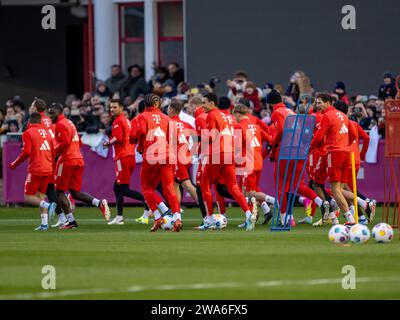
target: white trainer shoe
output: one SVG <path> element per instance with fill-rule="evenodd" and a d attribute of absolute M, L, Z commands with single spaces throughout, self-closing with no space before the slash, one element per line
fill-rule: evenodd
<path fill-rule="evenodd" d="M 124 223 L 123 218 L 117 215 L 112 221 L 108 222 L 108 225 L 124 225 Z"/>

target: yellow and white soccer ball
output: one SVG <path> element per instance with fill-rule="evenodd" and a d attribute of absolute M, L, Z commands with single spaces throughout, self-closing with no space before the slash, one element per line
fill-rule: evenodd
<path fill-rule="evenodd" d="M 226 228 L 227 224 L 227 220 L 225 216 L 226 215 L 219 214 L 215 214 L 214 216 L 214 220 L 216 229 L 222 230 L 222 229 Z"/>
<path fill-rule="evenodd" d="M 367 226 L 359 224 L 355 224 L 357 225 L 352 226 L 349 232 L 350 237 L 350 241 L 356 244 L 360 244 L 365 243 L 370 239 L 370 231 Z"/>
<path fill-rule="evenodd" d="M 384 223 L 380 223 L 376 225 L 375 225 L 373 229 L 372 230 L 372 237 L 376 242 L 380 243 L 384 243 L 391 242 L 393 238 L 393 231 L 392 227 L 388 224 Z"/>
<path fill-rule="evenodd" d="M 332 226 L 330 230 L 329 231 L 328 237 L 331 242 L 337 244 L 345 244 L 349 239 L 349 230 L 343 225 L 338 224 L 333 226 Z"/>
<path fill-rule="evenodd" d="M 163 223 L 161 227 L 164 230 L 168 231 L 173 229 L 174 221 L 172 216 L 171 215 L 167 215 L 163 217 Z"/>

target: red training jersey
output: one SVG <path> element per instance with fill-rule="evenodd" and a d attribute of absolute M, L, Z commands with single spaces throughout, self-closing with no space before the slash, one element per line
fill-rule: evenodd
<path fill-rule="evenodd" d="M 55 152 L 59 156 L 58 163 L 64 163 L 68 165 L 72 165 L 83 166 L 84 162 L 82 155 L 80 151 L 81 142 L 76 128 L 74 124 L 63 115 L 60 115 L 57 120 L 56 124 L 55 133 L 57 145 Z"/>
<path fill-rule="evenodd" d="M 216 108 L 208 112 L 206 120 L 207 129 L 210 130 L 211 139 L 210 140 L 209 151 L 209 155 L 219 158 L 221 153 L 227 153 L 233 156 L 234 148 L 234 130 L 235 120 L 228 110 L 223 111 Z"/>
<path fill-rule="evenodd" d="M 156 160 L 165 161 L 170 159 L 168 142 L 169 134 L 169 117 L 162 113 L 158 108 L 152 107 L 147 107 L 144 112 L 137 116 L 137 140 L 143 154 L 143 159 L 148 162 Z"/>
<path fill-rule="evenodd" d="M 54 139 L 55 137 L 55 124 L 52 123 L 51 119 L 47 116 L 46 116 L 44 112 L 42 112 L 40 113 L 41 117 L 41 121 L 42 127 L 43 127 L 49 132 L 51 139 Z"/>
<path fill-rule="evenodd" d="M 199 107 L 194 113 L 195 121 L 195 127 L 197 134 L 198 137 L 197 141 L 197 145 L 195 150 L 197 151 L 197 155 L 200 156 L 201 150 L 201 132 L 202 130 L 207 128 L 206 122 L 207 114 L 204 110 L 203 107 Z"/>
<path fill-rule="evenodd" d="M 263 167 L 262 148 L 262 140 L 261 128 L 257 125 L 252 122 L 249 117 L 245 117 L 235 125 L 235 130 L 241 130 L 242 156 L 245 156 L 245 165 L 249 173 L 256 171 L 261 171 Z"/>
<path fill-rule="evenodd" d="M 291 115 L 295 115 L 294 111 L 286 107 L 286 105 L 282 103 L 280 103 L 275 105 L 273 109 L 273 113 L 271 114 L 271 118 L 273 129 L 270 129 L 272 136 L 271 146 L 277 148 L 276 150 L 276 154 L 279 155 L 279 151 L 280 151 L 279 147 L 282 137 L 284 129 L 284 123 L 287 116 Z"/>
<path fill-rule="evenodd" d="M 131 156 L 135 156 L 135 146 L 130 141 L 131 122 L 127 119 L 123 113 L 120 113 L 114 120 L 112 125 L 112 129 L 111 140 L 114 139 L 117 141 L 113 144 L 113 153 L 114 161 L 124 157 Z"/>
<path fill-rule="evenodd" d="M 193 129 L 190 124 L 181 120 L 178 115 L 170 118 L 172 121 L 175 128 L 176 137 L 177 143 L 177 148 L 178 162 L 185 165 L 190 163 L 190 159 L 189 142 L 190 133 Z"/>
<path fill-rule="evenodd" d="M 353 126 L 349 126 L 349 120 L 347 116 L 343 113 L 332 106 L 328 106 L 322 113 L 321 125 L 314 138 L 311 144 L 311 148 L 318 147 L 322 144 L 325 144 L 327 153 L 336 152 L 350 152 L 349 146 L 355 139 L 355 129 Z"/>
<path fill-rule="evenodd" d="M 53 165 L 54 149 L 51 142 L 51 138 L 47 130 L 44 129 L 41 124 L 30 124 L 28 129 L 23 133 L 22 138 L 23 143 L 22 152 L 14 162 L 15 166 L 19 165 L 21 163 L 27 158 L 29 158 L 28 169 L 28 173 L 40 176 L 45 176 L 50 175 L 53 171 Z"/>
<path fill-rule="evenodd" d="M 311 146 L 310 149 L 310 155 L 312 154 L 316 160 L 319 156 L 323 156 L 326 155 L 326 147 L 324 142 L 317 147 L 315 145 L 311 150 Z M 321 112 L 317 112 L 313 114 L 312 114 L 316 119 L 314 131 L 313 140 L 317 134 L 318 130 L 322 129 L 321 128 L 322 114 Z"/>

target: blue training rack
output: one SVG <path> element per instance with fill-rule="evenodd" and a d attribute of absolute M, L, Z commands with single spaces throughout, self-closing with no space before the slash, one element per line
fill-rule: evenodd
<path fill-rule="evenodd" d="M 298 189 L 303 176 L 308 158 L 309 150 L 314 130 L 316 120 L 314 116 L 308 115 L 308 111 L 311 105 L 311 96 L 307 95 L 303 95 L 299 98 L 298 105 L 300 107 L 300 102 L 307 99 L 306 103 L 305 114 L 290 115 L 286 117 L 284 124 L 284 128 L 280 145 L 280 150 L 278 158 L 277 174 L 278 176 L 282 160 L 287 160 L 286 165 L 283 183 L 282 184 L 282 195 L 284 195 L 287 179 L 291 177 L 289 191 L 287 199 L 287 205 L 286 216 L 282 225 L 279 208 L 282 204 L 283 196 L 280 200 L 278 205 L 279 183 L 277 177 L 276 179 L 275 201 L 273 215 L 271 223 L 271 231 L 290 231 L 293 208 Z M 289 165 L 293 162 L 293 168 L 297 167 L 298 162 L 304 160 L 301 170 L 301 174 L 295 186 L 295 174 L 288 178 Z"/>

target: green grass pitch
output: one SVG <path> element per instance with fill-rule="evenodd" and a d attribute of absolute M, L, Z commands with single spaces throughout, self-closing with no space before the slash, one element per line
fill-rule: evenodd
<path fill-rule="evenodd" d="M 37 232 L 32 229 L 39 224 L 39 216 L 34 208 L 0 208 L 0 299 L 400 299 L 400 243 L 397 229 L 393 242 L 388 244 L 378 244 L 371 239 L 368 244 L 339 247 L 330 243 L 327 236 L 329 227 L 296 226 L 291 232 L 273 233 L 259 223 L 254 232 L 247 232 L 236 227 L 243 220 L 239 208 L 228 208 L 228 228 L 222 231 L 199 232 L 192 229 L 200 222 L 198 209 L 186 209 L 184 215 L 184 229 L 180 234 L 161 230 L 155 233 L 149 233 L 150 226 L 137 225 L 133 220 L 141 214 L 142 208 L 125 208 L 125 226 L 108 226 L 101 218 L 97 208 L 77 208 L 76 215 L 80 227 L 75 230 L 50 230 L 46 232 Z M 40 273 L 44 265 L 53 265 L 56 271 L 56 290 L 43 290 L 41 284 L 44 274 Z M 342 289 L 342 268 L 346 265 L 353 265 L 356 271 L 356 290 L 346 290 Z M 296 218 L 303 217 L 303 210 L 296 207 Z M 379 222 L 381 211 L 379 207 L 375 223 Z"/>

